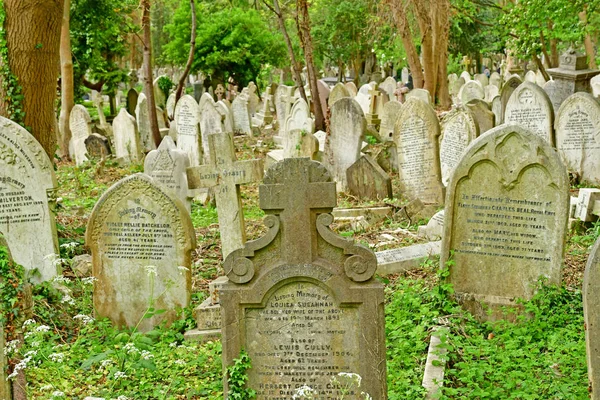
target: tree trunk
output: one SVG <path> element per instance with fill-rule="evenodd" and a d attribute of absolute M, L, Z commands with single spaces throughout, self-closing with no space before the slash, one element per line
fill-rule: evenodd
<path fill-rule="evenodd" d="M 325 130 L 325 121 L 319 95 L 317 83 L 317 77 L 313 57 L 313 51 L 312 38 L 310 32 L 310 23 L 307 0 L 297 0 L 297 22 L 299 35 L 305 58 L 305 63 L 307 67 L 308 75 L 308 79 L 312 96 L 313 111 L 315 116 L 315 130 Z"/>
<path fill-rule="evenodd" d="M 69 123 L 70 113 L 74 105 L 74 88 L 73 67 L 70 38 L 70 0 L 64 0 L 64 7 L 61 32 L 60 45 L 61 81 L 61 109 L 59 119 L 59 150 L 63 158 L 70 159 L 69 150 L 69 142 L 72 136 Z"/>
<path fill-rule="evenodd" d="M 539 57 L 535 54 L 533 56 L 534 63 L 535 62 L 543 76 L 546 81 L 552 80 L 551 79 L 551 78 L 548 74 L 542 62 Z"/>
<path fill-rule="evenodd" d="M 186 66 L 182 75 L 178 83 L 175 96 L 175 105 L 181 97 L 185 83 L 191 68 L 194 57 L 195 48 L 196 44 L 196 28 L 197 24 L 196 15 L 195 4 L 194 0 L 190 0 L 191 14 L 192 22 L 190 42 L 190 50 Z"/>
<path fill-rule="evenodd" d="M 595 45 L 589 32 L 587 32 L 584 39 L 584 43 L 586 54 L 588 58 L 588 65 L 590 69 L 596 69 L 597 65 L 595 59 L 596 56 Z M 584 5 L 584 10 L 579 14 L 579 18 L 582 23 L 586 28 L 588 24 L 587 15 L 587 5 Z"/>
<path fill-rule="evenodd" d="M 59 64 L 60 34 L 63 14 L 64 0 L 47 0 L 42 2 L 38 0 L 4 0 L 4 5 L 6 17 L 4 25 L 8 52 L 9 68 L 17 78 L 23 94 L 22 108 L 25 113 L 24 124 L 39 142 L 52 161 L 56 149 L 57 139 L 57 124 L 55 116 L 55 105 Z M 3 95 L 0 102 L 5 103 L 0 109 L 6 110 L 6 99 Z"/>
<path fill-rule="evenodd" d="M 400 2 L 402 1 L 390 0 L 389 3 L 395 23 L 400 33 L 402 42 L 407 54 L 407 59 L 413 80 L 413 88 L 422 88 L 424 85 L 424 80 L 423 69 L 414 42 L 407 15 L 407 5 Z"/>
<path fill-rule="evenodd" d="M 436 68 L 438 77 L 437 82 L 437 96 L 440 106 L 446 110 L 450 108 L 452 104 L 451 98 L 449 92 L 447 74 L 448 47 L 450 24 L 450 12 L 451 6 L 449 0 L 438 0 L 438 6 L 436 12 L 436 21 L 434 35 L 434 49 L 438 49 L 434 54 L 436 61 Z"/>
<path fill-rule="evenodd" d="M 265 3 L 271 10 L 276 15 L 278 22 L 280 30 L 284 38 L 292 66 L 293 78 L 300 92 L 302 98 L 308 103 L 308 100 L 304 88 L 304 84 L 302 80 L 301 70 L 302 70 L 301 66 L 294 53 L 293 46 L 285 25 L 285 19 L 281 11 L 280 6 L 278 0 L 273 0 L 273 9 L 265 2 Z"/>
<path fill-rule="evenodd" d="M 551 68 L 555 68 L 559 66 L 558 40 L 556 39 L 551 39 L 550 42 L 551 58 L 548 62 Z M 553 23 L 550 21 L 548 21 L 548 29 L 551 30 L 553 29 Z"/>
<path fill-rule="evenodd" d="M 423 58 L 424 80 L 424 89 L 428 90 L 435 102 L 437 72 L 435 63 L 434 50 L 432 19 L 429 13 L 436 14 L 435 5 L 435 1 L 425 2 L 422 0 L 411 0 L 413 4 L 421 33 L 421 49 Z"/>
<path fill-rule="evenodd" d="M 144 91 L 148 100 L 148 112 L 152 137 L 156 147 L 160 146 L 161 138 L 157 117 L 156 106 L 153 84 L 152 59 L 150 15 L 150 0 L 142 0 L 141 5 L 143 10 L 142 21 L 144 48 L 143 54 L 144 78 Z"/>

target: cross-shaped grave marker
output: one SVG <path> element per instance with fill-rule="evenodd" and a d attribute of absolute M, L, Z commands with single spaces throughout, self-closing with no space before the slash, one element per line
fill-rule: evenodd
<path fill-rule="evenodd" d="M 218 84 L 216 89 L 215 92 L 214 92 L 217 97 L 218 101 L 221 101 L 223 98 L 224 93 L 225 95 L 225 89 L 222 84 Z"/>
<path fill-rule="evenodd" d="M 236 249 L 242 248 L 245 242 L 245 230 L 239 185 L 262 181 L 264 167 L 262 160 L 256 160 L 236 161 L 235 150 L 231 133 L 209 134 L 210 160 L 209 164 L 187 169 L 188 183 L 190 189 L 215 187 L 216 200 L 222 247 L 223 258 Z"/>
<path fill-rule="evenodd" d="M 378 84 L 375 84 L 368 93 L 371 95 L 371 100 L 369 109 L 369 113 L 366 116 L 367 124 L 374 127 L 378 128 L 381 121 L 378 117 L 376 108 L 377 106 L 377 100 L 380 94 L 378 88 Z"/>
<path fill-rule="evenodd" d="M 264 184 L 260 188 L 260 206 L 264 211 L 280 214 L 282 242 L 282 258 L 290 264 L 296 264 L 311 263 L 314 259 L 313 255 L 316 254 L 317 234 L 315 227 L 316 221 L 316 213 L 310 213 L 315 209 L 323 209 L 324 213 L 337 205 L 336 182 L 324 182 L 316 176 L 311 176 L 317 173 L 327 174 L 326 170 L 311 168 L 311 159 L 303 158 L 293 158 L 279 164 L 282 171 L 273 174 L 282 176 L 281 181 L 273 182 L 267 177 Z"/>

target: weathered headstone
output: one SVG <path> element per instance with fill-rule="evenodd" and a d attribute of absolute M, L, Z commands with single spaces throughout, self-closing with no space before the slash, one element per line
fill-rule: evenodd
<path fill-rule="evenodd" d="M 557 113 L 563 100 L 562 96 L 559 92 L 559 88 L 556 82 L 551 80 L 544 84 L 542 88 L 547 94 L 553 106 L 553 111 L 554 109 L 555 115 Z"/>
<path fill-rule="evenodd" d="M 366 116 L 369 112 L 370 107 L 371 103 L 371 93 L 373 88 L 370 84 L 366 84 L 361 86 L 355 98 L 355 99 L 360 106 Z"/>
<path fill-rule="evenodd" d="M 210 159 L 208 164 L 188 169 L 187 175 L 190 189 L 209 188 L 214 188 L 216 199 L 222 250 L 224 258 L 233 251 L 242 247 L 245 242 L 245 232 L 239 185 L 260 181 L 263 175 L 263 160 L 256 160 L 236 161 L 234 146 L 231 133 L 210 134 L 208 138 L 210 146 Z"/>
<path fill-rule="evenodd" d="M 189 213 L 179 199 L 165 191 L 151 178 L 144 174 L 135 174 L 119 181 L 109 188 L 98 201 L 90 216 L 86 231 L 86 243 L 92 254 L 93 274 L 95 278 L 93 302 L 97 316 L 108 317 L 116 325 L 122 327 L 136 327 L 141 331 L 148 331 L 164 320 L 175 321 L 176 310 L 189 305 L 191 294 L 191 252 L 195 247 L 195 234 Z M 148 318 L 144 318 L 149 307 L 167 311 Z"/>
<path fill-rule="evenodd" d="M 586 266 L 583 281 L 583 305 L 585 325 L 586 353 L 590 398 L 596 400 L 600 399 L 600 294 L 600 239 L 597 240 L 590 253 Z"/>
<path fill-rule="evenodd" d="M 383 106 L 383 111 L 381 115 L 381 121 L 380 125 L 379 134 L 380 138 L 384 141 L 392 141 L 393 137 L 394 126 L 399 114 L 402 107 L 401 103 L 395 100 L 391 100 Z"/>
<path fill-rule="evenodd" d="M 287 133 L 295 129 L 306 131 L 308 133 L 314 133 L 314 119 L 310 118 L 310 110 L 308 105 L 301 97 L 295 101 L 293 106 L 286 119 L 284 129 L 284 136 L 283 140 L 285 148 L 287 139 L 288 141 Z"/>
<path fill-rule="evenodd" d="M 556 147 L 568 170 L 576 174 L 580 180 L 596 185 L 600 185 L 600 104 L 588 93 L 579 92 L 572 95 L 563 102 L 558 112 L 555 124 L 556 132 Z"/>
<path fill-rule="evenodd" d="M 87 150 L 85 146 L 85 140 L 91 133 L 91 119 L 88 111 L 84 106 L 77 104 L 72 109 L 70 114 L 69 123 L 72 134 L 72 137 L 69 146 L 69 151 L 72 159 L 76 161 L 76 165 L 80 165 L 87 161 Z"/>
<path fill-rule="evenodd" d="M 515 305 L 515 298 L 530 299 L 534 293 L 538 279 L 542 276 L 548 279 L 549 284 L 560 284 L 569 202 L 569 183 L 566 170 L 557 153 L 547 141 L 517 125 L 503 125 L 488 132 L 472 143 L 456 168 L 449 183 L 445 214 L 445 231 L 440 264 L 445 265 L 453 251 L 449 282 L 453 284 L 457 299 L 467 309 L 482 318 L 488 318 L 485 308 L 490 307 L 493 312 L 490 318 L 499 318 L 499 307 Z"/>
<path fill-rule="evenodd" d="M 326 83 L 321 80 L 317 80 L 317 85 L 318 93 L 322 111 L 324 116 L 327 116 L 328 106 L 328 101 L 331 91 L 329 87 Z"/>
<path fill-rule="evenodd" d="M 355 97 L 358 93 L 358 89 L 355 83 L 353 82 L 347 82 L 345 85 L 345 86 L 348 90 L 348 91 L 351 96 L 351 97 Z"/>
<path fill-rule="evenodd" d="M 319 152 L 319 141 L 314 135 L 303 130 L 294 129 L 287 133 L 286 140 L 284 144 L 283 155 L 284 158 L 302 157 L 307 157 L 315 160 L 318 150 Z"/>
<path fill-rule="evenodd" d="M 150 176 L 158 183 L 178 197 L 185 206 L 188 211 L 191 211 L 191 202 L 188 196 L 188 186 L 186 170 L 190 165 L 188 154 L 184 151 L 178 150 L 172 138 L 167 135 L 162 141 L 157 150 L 149 152 L 144 161 L 144 173 Z"/>
<path fill-rule="evenodd" d="M 331 108 L 330 129 L 330 135 L 326 143 L 324 161 L 337 184 L 338 191 L 347 191 L 347 180 L 346 170 L 359 159 L 363 140 L 366 129 L 366 121 L 360 105 L 353 98 L 342 98 L 334 103 Z"/>
<path fill-rule="evenodd" d="M 54 208 L 57 184 L 52 164 L 43 148 L 32 135 L 20 126 L 4 117 L 0 117 L 0 235 L 4 236 L 15 262 L 21 265 L 27 270 L 39 269 L 39 276 L 34 276 L 35 281 L 49 281 L 58 274 L 58 269 L 54 264 L 54 256 L 59 257 Z"/>
<path fill-rule="evenodd" d="M 113 121 L 113 125 L 115 152 L 116 157 L 127 163 L 132 162 L 141 161 L 143 157 L 141 138 L 140 138 L 135 119 L 123 107 Z"/>
<path fill-rule="evenodd" d="M 402 194 L 411 199 L 419 199 L 425 203 L 442 204 L 444 199 L 439 160 L 439 146 L 438 141 L 440 134 L 440 128 L 437 116 L 431 106 L 421 100 L 413 98 L 408 100 L 404 105 L 396 122 L 393 138 L 397 150 L 400 186 Z"/>
<path fill-rule="evenodd" d="M 426 103 L 431 105 L 432 103 L 431 95 L 428 90 L 417 88 L 410 91 L 406 94 L 406 98 L 407 100 L 414 97 L 426 102 Z"/>
<path fill-rule="evenodd" d="M 135 117 L 139 134 L 141 141 L 141 147 L 143 152 L 146 153 L 156 148 L 152 135 L 149 112 L 148 102 L 146 97 L 144 93 L 140 93 L 138 99 L 138 103 L 135 110 Z"/>
<path fill-rule="evenodd" d="M 586 55 L 578 53 L 570 49 L 560 56 L 558 68 L 552 68 L 547 70 L 548 74 L 551 76 L 555 83 L 554 94 L 554 100 L 558 106 L 554 111 L 558 111 L 559 106 L 571 95 L 577 92 L 591 92 L 591 79 L 596 76 L 600 75 L 600 70 L 589 68 Z"/>
<path fill-rule="evenodd" d="M 461 89 L 458 96 L 462 105 L 466 105 L 470 101 L 474 99 L 479 99 L 483 100 L 485 97 L 484 89 L 480 82 L 476 81 L 477 80 L 473 80 L 465 83 Z"/>
<path fill-rule="evenodd" d="M 208 136 L 212 134 L 223 133 L 224 131 L 222 122 L 223 120 L 222 116 L 218 111 L 215 103 L 211 96 L 205 93 L 202 99 L 206 100 L 200 102 L 200 118 L 199 122 L 200 126 L 200 130 L 202 137 L 202 142 L 204 158 L 205 163 L 209 161 L 210 157 L 209 154 L 210 150 L 208 142 Z"/>
<path fill-rule="evenodd" d="M 340 82 L 335 85 L 331 91 L 329 96 L 328 103 L 330 109 L 335 102 L 341 98 L 352 97 L 351 93 L 348 89 L 344 84 Z"/>
<path fill-rule="evenodd" d="M 139 96 L 136 90 L 132 88 L 128 90 L 127 95 L 127 102 L 126 106 L 127 110 L 130 115 L 135 115 L 135 110 L 138 102 L 138 98 Z"/>
<path fill-rule="evenodd" d="M 467 103 L 467 107 L 471 113 L 476 122 L 478 126 L 478 136 L 486 132 L 491 129 L 495 126 L 495 117 L 494 113 L 490 109 L 489 104 L 484 101 L 478 99 L 474 99 Z"/>
<path fill-rule="evenodd" d="M 329 384 L 331 377 L 341 373 L 355 373 L 362 377 L 360 391 L 367 393 L 374 399 L 386 399 L 385 325 L 383 311 L 383 286 L 373 279 L 377 264 L 375 256 L 370 250 L 338 236 L 327 227 L 334 220 L 330 213 L 336 204 L 336 189 L 327 170 L 317 162 L 299 158 L 290 158 L 269 169 L 260 188 L 260 206 L 268 215 L 264 223 L 270 228 L 265 236 L 232 253 L 225 261 L 224 268 L 230 280 L 221 288 L 223 336 L 223 367 L 229 367 L 245 348 L 253 363 L 248 372 L 248 386 L 257 390 L 257 399 L 291 398 L 297 389 L 305 385 L 313 387 L 319 398 L 342 398 L 342 392 Z M 228 386 L 225 379 L 224 393 L 227 399 Z"/>
<path fill-rule="evenodd" d="M 463 71 L 459 76 L 465 80 L 465 83 L 470 81 L 472 80 L 471 77 L 470 73 L 467 71 Z"/>
<path fill-rule="evenodd" d="M 552 145 L 554 145 L 554 114 L 553 107 L 545 91 L 534 83 L 528 82 L 524 82 L 513 92 L 506 105 L 504 122 L 510 124 L 518 124 L 531 131 L 548 141 Z"/>
<path fill-rule="evenodd" d="M 278 132 L 279 136 L 283 137 L 285 133 L 285 122 L 291 110 L 292 105 L 293 101 L 293 87 L 288 86 L 284 85 L 280 85 L 277 89 L 275 94 L 275 98 L 276 114 L 279 127 Z"/>
<path fill-rule="evenodd" d="M 392 191 L 391 180 L 387 173 L 368 155 L 362 155 L 356 162 L 347 169 L 347 180 L 349 193 L 361 199 L 370 200 L 392 199 Z"/>
<path fill-rule="evenodd" d="M 521 85 L 522 81 L 519 76 L 514 75 L 507 80 L 502 87 L 500 94 L 501 109 L 500 118 L 496 118 L 496 126 L 503 124 L 505 121 L 505 112 L 506 106 L 510 97 L 516 88 Z"/>
<path fill-rule="evenodd" d="M 426 226 L 419 226 L 417 231 L 417 235 L 421 237 L 425 237 L 427 240 L 432 241 L 440 240 L 442 238 L 444 227 L 444 210 L 441 210 L 431 217 L 429 221 Z"/>
<path fill-rule="evenodd" d="M 404 84 L 408 83 L 409 79 L 409 72 L 408 68 L 404 67 L 403 67 L 401 71 L 401 79 Z"/>
<path fill-rule="evenodd" d="M 490 75 L 489 82 L 489 84 L 492 85 L 496 86 L 499 90 L 501 88 L 502 84 L 502 79 L 499 73 L 495 71 Z"/>
<path fill-rule="evenodd" d="M 177 148 L 186 152 L 190 160 L 190 166 L 197 166 L 203 164 L 203 158 L 202 137 L 200 136 L 199 119 L 199 107 L 194 98 L 189 95 L 183 95 L 180 99 L 175 108 L 175 118 L 177 134 Z"/>
<path fill-rule="evenodd" d="M 536 74 L 535 72 L 530 70 L 525 75 L 525 81 L 528 82 L 536 84 Z"/>
<path fill-rule="evenodd" d="M 234 131 L 248 135 L 252 136 L 251 120 L 248 105 L 248 100 L 247 95 L 241 94 L 234 99 L 232 103 Z"/>
<path fill-rule="evenodd" d="M 221 114 L 223 130 L 226 132 L 234 132 L 233 123 L 233 117 L 232 108 L 230 104 L 229 104 L 227 100 L 221 100 L 216 103 L 216 107 L 217 111 Z"/>
<path fill-rule="evenodd" d="M 395 79 L 393 77 L 389 76 L 379 85 L 379 88 L 383 90 L 387 93 L 389 98 L 392 99 L 394 98 L 394 92 L 396 91 L 397 87 L 397 83 Z"/>
<path fill-rule="evenodd" d="M 169 96 L 166 103 L 166 110 L 169 120 L 173 120 L 174 118 L 174 113 L 176 105 L 175 98 L 175 93 L 173 93 L 169 95 Z"/>
<path fill-rule="evenodd" d="M 502 106 L 501 96 L 496 96 L 491 102 L 491 108 L 492 112 L 494 115 L 494 126 L 497 126 L 501 124 L 500 120 L 501 121 L 503 117 L 503 113 Z"/>
<path fill-rule="evenodd" d="M 489 85 L 485 87 L 484 88 L 484 99 L 487 103 L 491 102 L 493 98 L 499 95 L 499 90 L 497 86 L 493 85 Z"/>
<path fill-rule="evenodd" d="M 158 83 L 160 79 L 166 77 L 165 75 L 161 75 L 156 78 L 155 79 L 153 83 L 153 87 L 155 99 L 155 103 L 157 107 L 164 107 L 166 102 L 167 97 L 163 90 L 160 88 L 159 83 Z"/>
<path fill-rule="evenodd" d="M 484 88 L 489 85 L 489 78 L 484 74 L 476 74 L 474 78 L 474 80 L 478 81 L 481 85 Z"/>
<path fill-rule="evenodd" d="M 111 154 L 111 150 L 109 140 L 105 137 L 101 135 L 96 133 L 92 133 L 84 141 L 88 158 L 104 160 Z"/>
<path fill-rule="evenodd" d="M 454 169 L 462 157 L 467 147 L 473 140 L 479 136 L 479 128 L 471 112 L 462 107 L 453 110 L 446 115 L 442 121 L 442 134 L 440 144 L 440 162 L 442 178 L 442 183 L 446 186 Z"/>

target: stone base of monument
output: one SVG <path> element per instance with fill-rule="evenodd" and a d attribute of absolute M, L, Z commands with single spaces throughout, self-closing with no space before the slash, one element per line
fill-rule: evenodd
<path fill-rule="evenodd" d="M 273 150 L 267 153 L 267 155 L 265 161 L 265 170 L 266 170 L 278 162 L 283 160 L 284 156 L 284 152 L 282 148 L 278 150 Z"/>
<path fill-rule="evenodd" d="M 408 270 L 417 268 L 424 262 L 433 256 L 439 255 L 441 250 L 441 241 L 436 241 L 423 244 L 418 244 L 410 246 L 394 249 L 377 252 L 375 253 L 378 261 L 377 274 L 381 276 L 401 273 Z"/>
<path fill-rule="evenodd" d="M 197 328 L 189 331 L 184 334 L 185 340 L 204 342 L 210 340 L 219 339 L 221 335 L 221 309 L 220 305 L 219 292 L 222 286 L 228 282 L 228 277 L 222 276 L 209 283 L 209 297 L 203 301 L 204 302 L 195 309 L 195 317 L 197 324 Z"/>
<path fill-rule="evenodd" d="M 447 351 L 445 347 L 441 346 L 441 339 L 433 333 L 431 337 L 428 352 L 422 384 L 422 386 L 427 390 L 426 399 L 436 399 L 440 397 L 440 391 L 443 386 L 443 382 L 445 370 L 445 363 L 444 356 Z"/>

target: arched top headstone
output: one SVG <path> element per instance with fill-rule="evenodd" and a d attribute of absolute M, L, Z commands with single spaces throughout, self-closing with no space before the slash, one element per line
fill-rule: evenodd
<path fill-rule="evenodd" d="M 331 108 L 333 104 L 341 98 L 352 97 L 351 93 L 350 92 L 346 86 L 342 83 L 337 83 L 331 91 L 329 97 L 328 104 L 330 108 Z"/>
<path fill-rule="evenodd" d="M 440 158 L 440 162 L 442 178 L 442 184 L 447 185 L 453 170 L 460 160 L 467 147 L 473 140 L 479 136 L 479 129 L 475 119 L 471 112 L 465 107 L 461 107 L 452 110 L 444 117 L 441 123 Z"/>
<path fill-rule="evenodd" d="M 534 83 L 528 82 L 524 82 L 515 89 L 511 95 L 506 105 L 505 114 L 505 123 L 509 123 L 518 124 L 535 133 L 546 140 L 552 145 L 554 145 L 554 132 L 553 128 L 554 122 L 554 112 L 552 104 L 548 96 L 545 91 Z"/>

